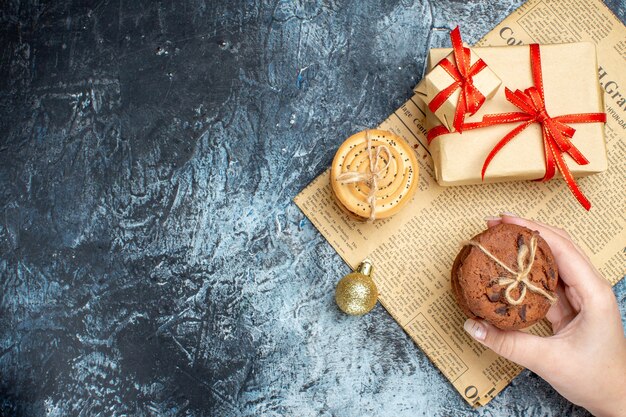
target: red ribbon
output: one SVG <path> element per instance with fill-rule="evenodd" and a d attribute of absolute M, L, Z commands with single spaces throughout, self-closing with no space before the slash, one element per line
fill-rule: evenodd
<path fill-rule="evenodd" d="M 457 103 L 453 124 L 456 131 L 462 132 L 464 125 L 464 117 L 466 113 L 473 115 L 482 105 L 485 101 L 485 97 L 473 84 L 473 77 L 488 66 L 480 59 L 470 66 L 470 49 L 463 47 L 459 26 L 457 26 L 450 34 L 453 50 L 453 54 L 456 65 L 446 58 L 438 63 L 454 80 L 452 84 L 437 94 L 429 104 L 429 108 L 433 113 L 460 87 L 460 94 Z"/>
<path fill-rule="evenodd" d="M 463 124 L 465 129 L 472 129 L 506 123 L 523 122 L 502 138 L 491 151 L 485 160 L 481 173 L 483 180 L 488 166 L 499 151 L 516 136 L 533 123 L 541 123 L 544 148 L 546 174 L 538 181 L 547 181 L 553 177 L 557 169 L 561 172 L 569 188 L 579 202 L 588 211 L 592 205 L 580 190 L 563 158 L 563 153 L 570 155 L 578 165 L 585 165 L 590 163 L 573 144 L 571 140 L 576 130 L 565 123 L 606 123 L 606 113 L 587 113 L 563 115 L 552 117 L 546 112 L 541 66 L 540 47 L 536 44 L 530 44 L 530 60 L 534 86 L 521 91 L 517 90 L 513 92 L 505 87 L 505 95 L 508 100 L 522 111 L 485 115 L 481 122 Z M 435 137 L 449 132 L 444 127 L 445 133 L 439 126 L 428 133 L 429 144 Z"/>

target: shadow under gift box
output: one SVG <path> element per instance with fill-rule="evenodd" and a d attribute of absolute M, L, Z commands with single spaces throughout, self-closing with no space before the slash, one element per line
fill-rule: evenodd
<path fill-rule="evenodd" d="M 541 64 L 547 113 L 552 117 L 569 114 L 604 112 L 603 93 L 599 85 L 595 44 L 584 42 L 567 44 L 541 45 Z M 437 182 L 443 186 L 482 183 L 481 172 L 486 157 L 502 138 L 522 122 L 517 122 L 446 134 L 435 138 L 429 146 L 432 155 Z M 512 90 L 523 90 L 534 85 L 531 72 L 529 46 L 505 46 L 497 47 L 473 48 L 502 81 L 495 95 L 484 103 L 477 113 L 464 119 L 466 123 L 481 121 L 484 115 L 521 111 L 505 98 L 505 86 Z M 535 123 L 529 126 L 504 146 L 491 162 L 486 172 L 484 182 L 493 182 L 541 179 L 546 172 L 541 124 Z M 607 159 L 604 135 L 604 123 L 570 123 L 576 131 L 571 141 L 590 162 L 586 165 L 579 165 L 566 153 L 564 158 L 573 176 L 579 177 L 601 172 L 607 170 Z M 428 71 L 450 53 L 452 49 L 430 49 L 428 64 Z M 426 106 L 427 130 L 441 124 Z M 561 177 L 558 170 L 554 178 Z"/>

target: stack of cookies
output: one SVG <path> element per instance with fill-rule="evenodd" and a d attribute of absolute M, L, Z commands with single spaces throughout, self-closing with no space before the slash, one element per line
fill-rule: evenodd
<path fill-rule="evenodd" d="M 558 283 L 558 272 L 556 263 L 548 245 L 538 233 L 522 226 L 510 224 L 500 224 L 480 233 L 465 244 L 455 260 L 451 272 L 451 286 L 459 306 L 469 318 L 481 318 L 502 329 L 508 330 L 525 328 L 537 322 L 545 317 L 552 303 L 556 301 L 555 291 Z"/>
<path fill-rule="evenodd" d="M 417 188 L 419 170 L 415 152 L 404 139 L 390 132 L 379 130 L 365 130 L 350 137 L 339 147 L 332 164 L 330 178 L 333 191 L 340 206 L 358 219 L 371 221 L 388 217 L 394 215 L 411 200 Z"/>

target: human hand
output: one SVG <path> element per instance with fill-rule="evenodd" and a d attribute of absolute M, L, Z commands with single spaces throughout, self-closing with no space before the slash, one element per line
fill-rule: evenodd
<path fill-rule="evenodd" d="M 585 408 L 598 417 L 626 416 L 626 340 L 616 299 L 608 282 L 603 278 L 584 253 L 570 238 L 566 231 L 550 226 L 510 215 L 504 215 L 498 218 L 488 218 L 489 228 L 501 223 L 517 224 L 539 232 L 549 245 L 558 265 L 560 280 L 557 289 L 558 300 L 547 313 L 547 318 L 553 329 L 553 336 L 545 338 L 518 331 L 505 331 L 497 328 L 484 321 L 468 319 L 463 327 L 476 340 L 500 355 L 529 369 L 544 379 L 557 391 L 570 401 Z"/>

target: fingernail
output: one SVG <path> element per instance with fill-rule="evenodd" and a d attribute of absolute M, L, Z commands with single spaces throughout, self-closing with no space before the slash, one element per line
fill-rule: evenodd
<path fill-rule="evenodd" d="M 516 214 L 511 212 L 503 211 L 501 214 L 501 216 L 516 217 L 520 217 Z"/>
<path fill-rule="evenodd" d="M 499 216 L 486 216 L 485 218 L 484 216 L 484 221 L 497 221 L 501 220 L 501 217 Z"/>
<path fill-rule="evenodd" d="M 464 324 L 464 330 L 474 338 L 480 341 L 484 341 L 486 336 L 486 328 L 480 323 L 472 319 L 468 319 Z"/>

